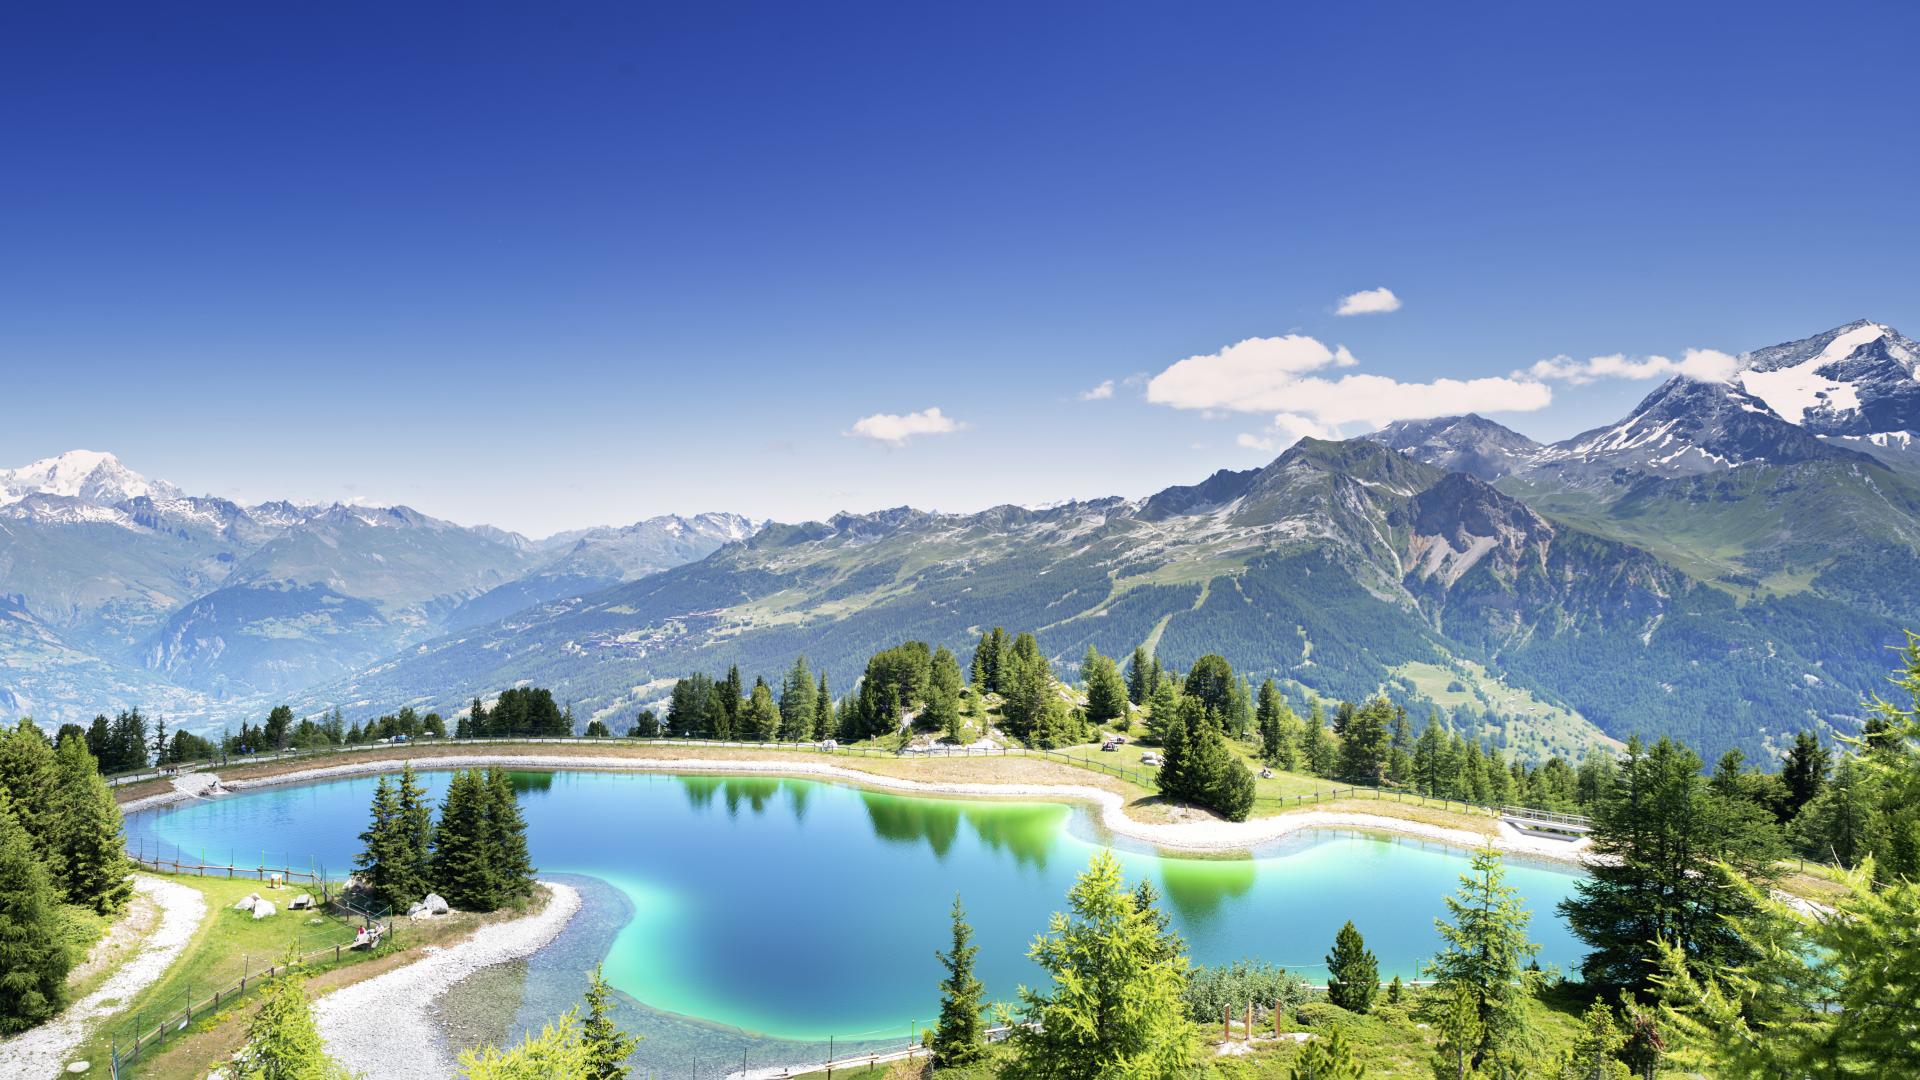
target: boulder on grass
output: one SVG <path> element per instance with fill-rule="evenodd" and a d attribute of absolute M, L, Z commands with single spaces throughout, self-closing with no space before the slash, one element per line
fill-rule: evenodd
<path fill-rule="evenodd" d="M 255 906 L 261 899 L 258 893 L 250 893 L 237 901 L 234 905 L 234 910 L 241 911 L 252 911 Z"/>
<path fill-rule="evenodd" d="M 272 902 L 262 899 L 257 899 L 252 908 L 252 917 L 256 920 L 267 918 L 273 916 L 277 909 Z"/>
<path fill-rule="evenodd" d="M 436 893 L 429 893 L 421 902 L 428 914 L 433 915 L 444 915 L 449 913 L 450 908 L 446 900 Z"/>

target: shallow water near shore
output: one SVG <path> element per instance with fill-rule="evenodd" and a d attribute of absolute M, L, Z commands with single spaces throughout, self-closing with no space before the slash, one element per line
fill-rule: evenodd
<path fill-rule="evenodd" d="M 1097 846 L 1117 850 L 1130 881 L 1151 880 L 1197 963 L 1212 964 L 1255 955 L 1319 982 L 1334 933 L 1351 917 L 1379 957 L 1382 976 L 1410 978 L 1439 944 L 1432 925 L 1467 865 L 1467 853 L 1441 844 L 1334 831 L 1300 834 L 1236 857 L 1173 857 L 1106 835 L 1088 810 L 1054 803 L 927 798 L 870 791 L 831 782 L 751 776 L 685 776 L 640 773 L 516 772 L 535 862 L 545 873 L 577 875 L 587 905 L 559 940 L 527 962 L 515 1005 L 512 973 L 487 973 L 466 981 L 446 1010 L 455 1045 L 507 1026 L 515 1033 L 577 1002 L 588 970 L 598 961 L 623 996 L 623 1022 L 649 1037 L 634 1062 L 682 1075 L 696 1054 L 732 1067 L 818 1057 L 797 1043 L 834 1037 L 836 1044 L 905 1041 L 935 1014 L 940 970 L 933 952 L 948 943 L 948 909 L 957 891 L 966 904 L 990 998 L 1011 1001 L 1019 984 L 1040 978 L 1024 954 Z M 367 775 L 260 790 L 135 815 L 129 825 L 136 846 L 157 844 L 213 859 L 319 867 L 337 877 L 349 869 L 376 780 Z M 1542 963 L 1570 967 L 1582 951 L 1552 910 L 1580 878 L 1570 867 L 1509 859 L 1509 879 L 1529 902 Z M 422 774 L 437 800 L 449 773 Z"/>

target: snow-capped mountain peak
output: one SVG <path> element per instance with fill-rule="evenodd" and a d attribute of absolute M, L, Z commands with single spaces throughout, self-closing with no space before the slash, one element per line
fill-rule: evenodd
<path fill-rule="evenodd" d="M 16 469 L 0 470 L 0 504 L 10 504 L 36 494 L 65 496 L 96 506 L 108 506 L 142 496 L 157 499 L 179 498 L 181 493 L 170 484 L 148 479 L 128 469 L 111 453 L 86 450 L 73 450 Z"/>
<path fill-rule="evenodd" d="M 1920 429 L 1920 381 L 1916 381 L 1916 369 L 1920 369 L 1920 346 L 1887 325 L 1859 320 L 1802 340 L 1768 347 L 1749 354 L 1737 380 L 1747 392 L 1765 401 L 1782 418 L 1822 436 L 1864 436 Z"/>

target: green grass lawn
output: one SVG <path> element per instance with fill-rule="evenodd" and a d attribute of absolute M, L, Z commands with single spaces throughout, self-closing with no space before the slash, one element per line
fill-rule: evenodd
<path fill-rule="evenodd" d="M 291 951 L 307 952 L 353 939 L 353 927 L 344 920 L 311 912 L 286 912 L 285 904 L 304 889 L 264 890 L 259 880 L 200 878 L 189 875 L 158 875 L 199 890 L 206 896 L 209 912 L 190 944 L 166 973 L 131 1000 L 83 1046 L 80 1056 L 94 1064 L 94 1075 L 106 1075 L 110 1038 L 118 1037 L 123 1045 L 130 1042 L 136 1024 L 146 1033 L 161 1018 L 175 1015 L 191 1001 L 197 1005 L 217 987 L 224 987 L 244 975 L 277 964 Z M 281 909 L 273 916 L 259 921 L 231 906 L 250 892 L 259 892 Z M 330 957 L 311 963 L 305 970 L 316 973 L 337 965 Z M 341 965 L 366 959 L 367 953 L 343 951 Z M 196 1015 L 194 1027 L 206 1026 L 212 1018 Z M 403 925 L 399 934 L 404 939 L 409 928 Z M 143 1075 L 137 1062 L 132 1074 Z M 163 1040 L 180 1033 L 173 1030 Z"/>

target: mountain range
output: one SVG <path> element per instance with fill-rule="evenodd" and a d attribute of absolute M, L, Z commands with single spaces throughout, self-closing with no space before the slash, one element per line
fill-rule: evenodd
<path fill-rule="evenodd" d="M 1419 714 L 1440 710 L 1519 755 L 1580 754 L 1640 732 L 1677 733 L 1712 754 L 1729 746 L 1768 756 L 1798 729 L 1852 732 L 1904 626 L 1920 626 L 1919 346 L 1887 326 L 1859 322 L 1748 354 L 1728 382 L 1669 380 L 1620 421 L 1547 445 L 1477 415 L 1402 422 L 1350 441 L 1301 440 L 1262 469 L 1224 472 L 1149 496 L 944 515 L 903 508 L 802 523 L 758 523 L 730 513 L 664 518 L 533 541 L 495 529 L 461 527 L 400 507 L 237 505 L 143 479 L 106 454 L 76 452 L 0 474 L 0 706 L 58 721 L 134 703 L 215 727 L 287 699 L 303 714 L 339 706 L 357 717 L 409 705 L 450 711 L 508 685 L 535 682 L 619 729 L 685 672 L 741 667 L 771 677 L 803 653 L 845 691 L 871 651 L 913 637 L 964 649 L 983 626 L 1031 629 L 1067 676 L 1087 646 L 1121 655 L 1144 643 L 1177 668 L 1215 650 L 1256 679 L 1273 677 L 1292 693 L 1354 698 L 1384 690 Z"/>

